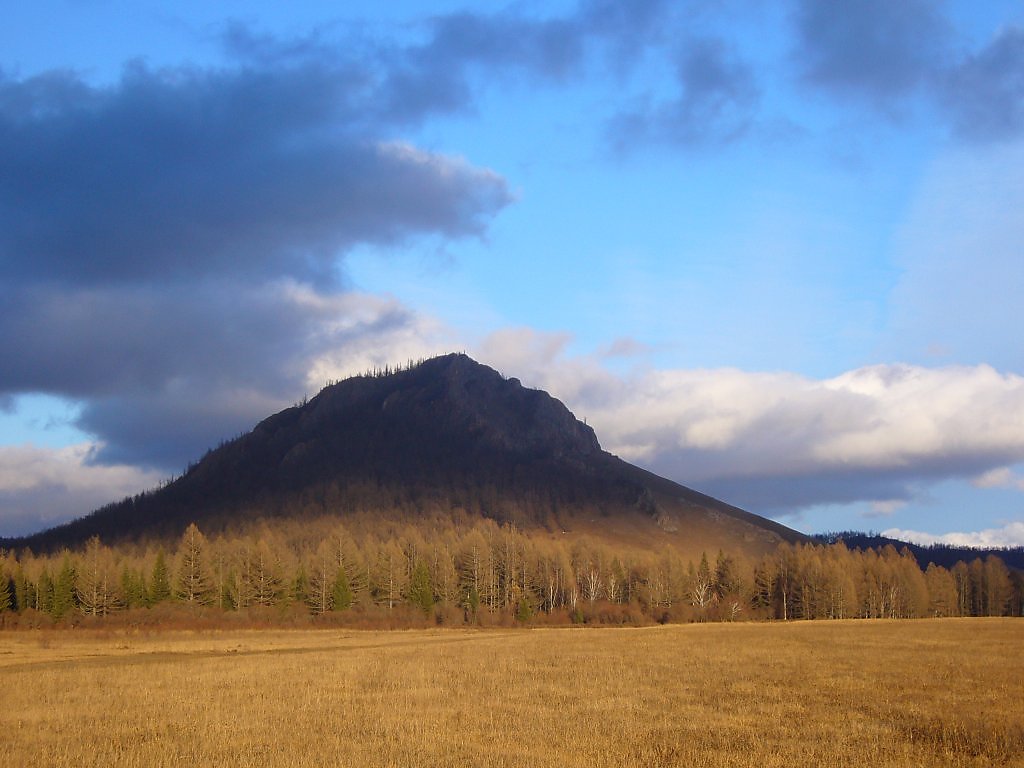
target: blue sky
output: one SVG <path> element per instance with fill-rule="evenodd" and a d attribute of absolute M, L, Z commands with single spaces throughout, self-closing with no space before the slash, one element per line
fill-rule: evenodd
<path fill-rule="evenodd" d="M 216 444 L 334 379 L 377 365 L 457 349 L 552 393 L 594 426 L 605 448 L 672 478 L 803 530 L 882 529 L 920 540 L 1024 545 L 1024 358 L 1017 315 L 1024 277 L 1024 10 L 1019 2 L 732 2 L 591 1 L 480 6 L 455 3 L 197 3 L 108 2 L 38 2 L 7 10 L 0 38 L 0 405 L 0 535 L 36 531 L 158 482 Z"/>

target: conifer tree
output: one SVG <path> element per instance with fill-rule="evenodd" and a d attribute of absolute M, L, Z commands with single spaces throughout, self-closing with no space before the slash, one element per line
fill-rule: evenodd
<path fill-rule="evenodd" d="M 40 612 L 47 613 L 51 613 L 54 594 L 54 586 L 52 578 L 48 570 L 44 568 L 38 579 L 36 590 L 35 609 Z"/>
<path fill-rule="evenodd" d="M 737 590 L 738 586 L 732 558 L 725 555 L 723 551 L 719 550 L 717 556 L 714 577 L 714 591 L 716 596 L 720 599 Z"/>
<path fill-rule="evenodd" d="M 341 611 L 346 610 L 351 606 L 353 597 L 346 571 L 343 567 L 338 567 L 331 592 L 331 609 L 335 611 Z"/>
<path fill-rule="evenodd" d="M 305 604 L 309 598 L 310 586 L 305 566 L 300 562 L 292 584 L 291 597 L 292 601 L 299 604 Z"/>
<path fill-rule="evenodd" d="M 142 574 L 138 571 L 130 568 L 126 563 L 122 570 L 120 579 L 121 583 L 121 590 L 125 607 L 130 609 L 135 608 L 146 607 L 147 601 L 146 588 Z"/>
<path fill-rule="evenodd" d="M 697 607 L 703 608 L 710 603 L 714 594 L 713 590 L 714 584 L 706 553 L 702 552 L 701 560 L 691 583 L 690 594 L 690 599 L 692 604 Z"/>
<path fill-rule="evenodd" d="M 476 585 L 470 584 L 466 592 L 464 603 L 464 608 L 467 610 L 468 618 L 475 619 L 479 610 L 481 602 L 479 594 Z"/>
<path fill-rule="evenodd" d="M 248 553 L 247 567 L 243 570 L 242 577 L 246 582 L 246 587 L 251 594 L 251 602 L 256 605 L 267 606 L 276 604 L 280 598 L 285 588 L 284 580 L 280 572 L 280 564 L 278 555 L 262 537 Z"/>
<path fill-rule="evenodd" d="M 79 606 L 84 614 L 94 616 L 105 615 L 119 606 L 121 601 L 117 591 L 117 581 L 114 574 L 113 557 L 109 549 L 102 545 L 98 536 L 93 536 L 88 542 L 76 584 L 76 594 Z"/>
<path fill-rule="evenodd" d="M 22 612 L 33 605 L 34 600 L 35 588 L 28 579 L 20 562 L 14 575 L 14 590 L 15 610 Z"/>
<path fill-rule="evenodd" d="M 158 550 L 151 576 L 149 594 L 149 604 L 154 605 L 169 599 L 171 595 L 170 581 L 163 548 Z"/>
<path fill-rule="evenodd" d="M 221 599 L 221 606 L 223 610 L 239 610 L 249 604 L 247 602 L 243 602 L 246 598 L 242 580 L 238 573 L 233 567 L 227 571 L 222 590 Z"/>
<path fill-rule="evenodd" d="M 527 623 L 533 615 L 533 609 L 531 604 L 525 595 L 520 595 L 516 607 L 516 620 L 521 623 Z"/>
<path fill-rule="evenodd" d="M 9 577 L 4 573 L 0 573 L 0 613 L 12 610 L 13 604 L 12 591 L 11 587 L 12 583 Z"/>
<path fill-rule="evenodd" d="M 75 605 L 76 574 L 69 555 L 65 554 L 61 569 L 53 583 L 53 595 L 50 607 L 50 613 L 54 618 L 59 619 L 66 615 Z"/>
<path fill-rule="evenodd" d="M 311 563 L 311 571 L 312 575 L 309 581 L 307 604 L 315 615 L 322 615 L 331 610 L 332 594 L 339 567 L 336 562 L 331 544 L 327 541 L 323 541 L 319 546 Z"/>
<path fill-rule="evenodd" d="M 429 614 L 434 604 L 433 590 L 430 581 L 429 572 L 424 561 L 419 561 L 414 568 L 409 586 L 408 598 L 411 603 L 421 609 L 425 614 Z"/>
<path fill-rule="evenodd" d="M 183 534 L 179 547 L 179 562 L 176 581 L 176 597 L 185 603 L 193 605 L 205 605 L 212 601 L 214 597 L 204 558 L 205 538 L 194 523 L 191 523 Z"/>

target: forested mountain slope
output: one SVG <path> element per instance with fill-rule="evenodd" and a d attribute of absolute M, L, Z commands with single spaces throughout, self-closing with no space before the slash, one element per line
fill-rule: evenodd
<path fill-rule="evenodd" d="M 46 551 L 80 545 L 96 534 L 109 543 L 175 539 L 193 521 L 209 532 L 234 532 L 258 522 L 358 515 L 410 520 L 445 513 L 485 517 L 557 537 L 585 534 L 654 549 L 667 545 L 694 555 L 720 549 L 757 557 L 781 543 L 806 540 L 802 534 L 637 468 L 602 450 L 594 431 L 546 392 L 530 389 L 461 354 L 449 354 L 400 369 L 355 377 L 327 386 L 313 399 L 267 418 L 248 433 L 219 446 L 163 488 L 107 506 L 86 517 L 33 536 L 0 544 Z"/>

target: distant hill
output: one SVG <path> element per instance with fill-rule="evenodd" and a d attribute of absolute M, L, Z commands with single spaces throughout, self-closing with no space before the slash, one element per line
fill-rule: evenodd
<path fill-rule="evenodd" d="M 73 522 L 0 545 L 46 551 L 78 546 L 95 534 L 110 543 L 176 538 L 190 521 L 209 531 L 237 531 L 257 523 L 366 513 L 407 520 L 434 514 L 480 515 L 554 537 L 589 535 L 647 548 L 670 546 L 690 554 L 721 549 L 757 557 L 780 543 L 808 540 L 796 531 L 650 473 L 603 451 L 593 430 L 547 393 L 527 388 L 462 354 L 449 354 L 398 370 L 353 377 L 329 386 L 307 402 L 268 417 L 249 432 L 212 450 L 182 475 L 162 488 L 110 505 Z"/>
<path fill-rule="evenodd" d="M 894 539 L 873 533 L 845 531 L 814 535 L 814 539 L 822 543 L 829 544 L 842 540 L 848 548 L 861 550 L 874 549 L 878 550 L 889 545 L 901 551 L 905 546 L 912 553 L 923 570 L 931 563 L 949 569 L 959 561 L 969 562 L 979 557 L 983 559 L 991 555 L 999 557 L 1008 567 L 1018 570 L 1024 570 L 1024 547 L 1000 548 L 978 548 L 940 544 L 925 546 Z"/>

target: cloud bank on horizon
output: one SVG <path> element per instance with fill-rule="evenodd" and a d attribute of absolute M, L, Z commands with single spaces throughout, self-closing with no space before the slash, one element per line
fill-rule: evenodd
<path fill-rule="evenodd" d="M 0 404 L 12 424 L 36 394 L 75 404 L 69 445 L 0 444 L 0 535 L 30 532 L 145 487 L 331 379 L 371 367 L 459 348 L 564 400 L 595 427 L 607 450 L 754 511 L 822 529 L 880 516 L 914 537 L 1019 544 L 1024 483 L 1024 356 L 1014 336 L 1014 304 L 1024 288 L 1024 50 L 1024 17 L 1008 3 L 972 13 L 966 4 L 796 1 L 784 5 L 591 1 L 545 14 L 518 5 L 496 12 L 437 13 L 400 25 L 325 22 L 305 35 L 225 19 L 211 53 L 207 31 L 169 64 L 128 57 L 117 76 L 88 75 L 89 61 L 56 61 L 20 75 L 0 58 Z M 696 210 L 708 196 L 723 208 L 669 230 L 678 207 L 656 225 L 628 206 L 649 188 L 657 210 L 677 197 Z M 928 512 L 950 482 L 1006 506 L 986 515 Z M 567 203 L 564 212 L 533 203 L 554 187 Z M 750 223 L 755 233 L 737 248 L 732 220 Z M 409 278 L 408 254 L 425 254 L 425 272 Z M 366 258 L 383 264 L 378 280 L 359 276 Z M 574 229 L 571 199 L 589 216 Z M 833 207 L 816 198 L 838 188 Z"/>

